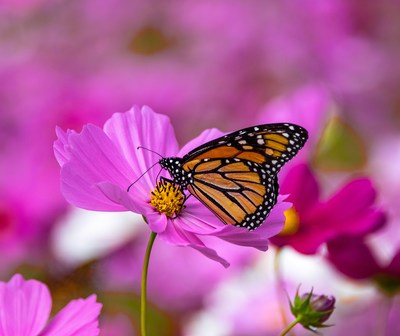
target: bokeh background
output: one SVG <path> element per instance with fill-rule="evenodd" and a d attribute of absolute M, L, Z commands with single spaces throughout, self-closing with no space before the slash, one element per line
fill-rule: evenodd
<path fill-rule="evenodd" d="M 319 203 L 330 209 L 313 216 L 300 215 L 293 230 L 275 241 L 266 254 L 237 246 L 223 251 L 232 265 L 229 270 L 193 251 L 156 242 L 150 266 L 149 283 L 151 335 L 224 336 L 258 336 L 277 335 L 291 318 L 284 289 L 292 299 L 299 283 L 304 291 L 336 295 L 337 308 L 330 321 L 335 326 L 322 331 L 324 335 L 399 335 L 400 303 L 396 295 L 400 286 L 400 172 L 400 3 L 396 0 L 229 0 L 170 0 L 1 0 L 0 5 L 0 280 L 7 281 L 16 272 L 45 282 L 52 291 L 55 310 L 71 299 L 96 293 L 103 304 L 100 335 L 138 335 L 139 287 L 141 265 L 149 232 L 141 217 L 130 213 L 97 213 L 76 209 L 66 203 L 60 191 L 60 169 L 52 153 L 56 126 L 79 131 L 86 122 L 101 126 L 115 112 L 125 112 L 133 105 L 146 105 L 170 117 L 181 145 L 207 128 L 216 127 L 226 132 L 261 123 L 289 121 L 305 126 L 310 131 L 310 140 L 300 155 L 281 172 L 287 193 L 295 184 L 297 194 L 307 199 L 310 188 L 319 188 Z M 311 177 L 290 185 L 295 169 L 306 169 Z M 307 231 L 303 237 L 302 225 L 311 227 L 315 246 L 309 249 Z M 364 219 L 366 223 L 361 230 L 351 229 Z M 309 335 L 298 326 L 295 335 Z M 365 204 L 356 209 L 351 207 L 365 199 Z"/>

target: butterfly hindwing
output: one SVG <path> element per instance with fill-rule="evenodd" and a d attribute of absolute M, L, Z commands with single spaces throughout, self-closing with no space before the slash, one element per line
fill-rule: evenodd
<path fill-rule="evenodd" d="M 249 227 L 249 229 L 253 229 L 260 225 L 265 219 L 276 202 L 278 190 L 278 185 L 275 177 L 268 175 L 265 170 L 261 165 L 243 160 L 237 159 L 212 159 L 198 164 L 196 169 L 192 172 L 192 181 L 188 186 L 188 190 L 219 218 L 226 224 Z"/>

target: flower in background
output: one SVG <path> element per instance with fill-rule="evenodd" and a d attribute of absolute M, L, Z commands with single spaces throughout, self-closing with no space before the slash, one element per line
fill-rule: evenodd
<path fill-rule="evenodd" d="M 334 327 L 324 330 L 323 335 L 328 336 L 354 335 L 371 336 L 381 335 L 390 336 L 397 336 L 400 332 L 400 327 L 398 321 L 400 313 L 400 301 L 398 297 L 391 299 L 384 297 L 375 294 L 358 298 L 350 294 L 346 300 L 339 301 L 334 313 L 331 318 L 332 323 Z"/>
<path fill-rule="evenodd" d="M 207 258 L 205 258 L 195 250 L 189 249 L 183 253 L 179 246 L 168 246 L 164 244 L 157 244 L 153 246 L 149 271 L 149 278 L 147 286 L 149 291 L 149 298 L 152 303 L 169 312 L 186 316 L 203 306 L 207 297 L 218 285 L 231 276 L 247 269 L 247 266 L 252 265 L 260 254 L 255 250 L 247 250 L 219 239 L 215 240 L 208 239 L 207 246 L 223 251 L 229 257 L 230 267 L 226 269 L 221 268 L 220 265 Z M 133 241 L 107 256 L 98 263 L 96 274 L 96 280 L 101 283 L 103 288 L 114 291 L 132 291 L 139 292 L 141 278 L 140 274 L 142 266 L 143 251 L 145 250 L 148 238 L 146 231 L 142 230 Z M 190 276 L 187 275 L 190 268 Z M 184 277 L 185 281 L 179 281 Z"/>
<path fill-rule="evenodd" d="M 8 269 L 11 269 L 17 266 L 22 260 L 26 261 L 31 258 L 36 253 L 30 253 L 28 256 L 26 252 L 29 248 L 29 243 L 35 233 L 32 229 L 34 220 L 28 215 L 24 202 L 13 198 L 5 194 L 3 190 L 0 194 L 0 253 L 2 256 L 2 261 L 0 265 L 0 273 L 6 273 Z"/>
<path fill-rule="evenodd" d="M 60 336 L 87 335 L 99 335 L 98 318 L 102 305 L 96 302 L 96 296 L 93 295 L 85 299 L 79 299 L 71 301 L 68 305 L 55 315 L 53 319 L 46 325 L 49 318 L 52 304 L 50 293 L 46 285 L 36 280 L 24 280 L 21 275 L 15 274 L 8 283 L 0 282 L 0 335 L 19 335 L 34 336 L 38 335 L 47 336 Z"/>
<path fill-rule="evenodd" d="M 18 66 L 12 65 L 0 72 L 0 100 L 2 104 L 0 116 L 0 216 L 3 220 L 0 226 L 0 252 L 5 257 L 0 266 L 0 271 L 8 268 L 7 275 L 17 263 L 41 264 L 49 258 L 49 235 L 59 217 L 66 211 L 67 207 L 59 187 L 59 167 L 52 154 L 52 145 L 54 141 L 54 128 L 56 124 L 66 127 L 77 127 L 89 119 L 98 121 L 106 119 L 101 117 L 104 106 L 100 109 L 100 105 L 106 101 L 96 101 L 83 94 L 84 89 L 75 86 L 74 93 L 62 74 L 38 64 L 30 63 Z M 74 107 L 71 101 L 75 101 Z"/>
<path fill-rule="evenodd" d="M 157 114 L 147 107 L 140 108 L 134 107 L 128 113 L 116 113 L 105 124 L 103 130 L 89 123 L 79 134 L 70 130 L 65 132 L 57 128 L 58 139 L 54 145 L 55 155 L 61 167 L 61 184 L 62 192 L 67 201 L 74 205 L 88 210 L 107 211 L 131 211 L 141 214 L 145 217 L 150 229 L 171 245 L 189 246 L 227 267 L 229 262 L 219 256 L 216 251 L 206 246 L 201 237 L 216 237 L 234 244 L 245 246 L 251 246 L 264 251 L 268 248 L 268 238 L 280 232 L 283 226 L 283 212 L 289 206 L 280 199 L 264 224 L 256 230 L 250 232 L 246 229 L 224 224 L 193 196 L 184 202 L 184 195 L 175 185 L 165 181 L 157 181 L 158 170 L 149 169 L 160 160 L 159 155 L 163 157 L 182 156 L 195 147 L 222 134 L 215 129 L 206 131 L 190 142 L 179 151 L 174 132 L 168 117 Z M 129 193 L 126 187 L 139 178 Z M 168 203 L 163 196 L 164 190 L 169 191 Z M 138 149 L 139 145 L 150 150 Z"/>
<path fill-rule="evenodd" d="M 271 238 L 271 242 L 277 246 L 290 246 L 299 252 L 305 254 L 315 254 L 321 245 L 337 237 L 345 235 L 356 236 L 362 236 L 375 231 L 382 227 L 386 220 L 384 212 L 375 205 L 376 192 L 370 180 L 366 178 L 353 179 L 327 200 L 321 200 L 318 182 L 308 165 L 300 164 L 289 171 L 281 183 L 281 193 L 289 195 L 287 199 L 294 205 L 286 213 L 286 222 L 285 227 L 279 235 Z"/>
<path fill-rule="evenodd" d="M 384 264 L 378 260 L 373 249 L 360 237 L 350 237 L 345 236 L 334 239 L 327 244 L 328 250 L 327 258 L 332 265 L 339 271 L 349 277 L 356 280 L 367 279 L 371 280 L 377 284 L 379 288 L 383 290 L 387 294 L 392 295 L 400 292 L 400 249 L 398 249 L 390 261 Z"/>
<path fill-rule="evenodd" d="M 14 1 L 4 0 L 0 5 L 0 10 L 6 13 L 16 15 L 14 14 L 23 15 L 29 15 L 30 13 L 42 8 L 40 7 L 45 7 L 46 3 L 46 1 L 42 0 L 18 0 Z"/>
<path fill-rule="evenodd" d="M 307 129 L 309 135 L 309 139 L 306 148 L 313 148 L 318 140 L 326 124 L 332 108 L 332 100 L 327 89 L 317 85 L 309 85 L 300 88 L 290 94 L 274 99 L 263 109 L 258 118 L 258 123 L 289 122 L 300 125 Z M 298 162 L 301 155 L 305 155 L 303 149 L 296 158 Z"/>
<path fill-rule="evenodd" d="M 24 64 L 56 70 L 71 83 L 65 87 L 68 98 L 61 94 L 59 98 L 60 106 L 67 102 L 77 106 L 79 102 L 68 95 L 69 91 L 78 90 L 101 101 L 108 100 L 115 106 L 122 107 L 132 101 L 162 109 L 176 120 L 182 120 L 182 125 L 175 125 L 186 140 L 196 131 L 209 125 L 225 126 L 235 128 L 255 116 L 268 100 L 295 87 L 312 83 L 323 83 L 335 92 L 351 115 L 356 108 L 356 113 L 370 122 L 389 119 L 380 117 L 392 110 L 386 95 L 394 96 L 398 82 L 395 75 L 399 70 L 395 61 L 399 52 L 396 46 L 398 21 L 392 12 L 388 2 L 378 5 L 369 0 L 367 6 L 336 0 L 328 0 L 321 4 L 310 0 L 300 5 L 289 1 L 271 2 L 245 2 L 236 0 L 228 3 L 209 1 L 193 4 L 178 0 L 171 6 L 161 5 L 155 1 L 125 0 L 116 8 L 111 0 L 98 0 L 94 8 L 92 2 L 85 0 L 77 2 L 60 1 L 44 8 L 40 14 L 41 20 L 34 19 L 38 13 L 33 11 L 24 16 L 8 17 L 4 15 L 0 21 L 6 33 L 1 36 L 2 56 L 0 71 L 14 65 L 22 68 Z M 51 92 L 61 86 L 57 83 L 48 90 L 43 90 L 38 94 L 45 101 L 52 96 Z M 53 114 L 59 112 L 56 106 L 45 109 Z M 43 109 L 31 107 L 38 117 Z M 22 2 L 44 2 L 41 0 L 18 0 Z M 365 108 L 372 112 L 365 118 Z M 392 38 L 384 38 L 383 30 Z"/>
<path fill-rule="evenodd" d="M 257 271 L 257 266 L 244 273 L 233 274 L 222 283 L 215 289 L 209 293 L 203 309 L 195 314 L 191 318 L 186 320 L 183 335 L 188 336 L 198 335 L 205 336 L 210 335 L 211 328 L 217 335 L 244 336 L 276 336 L 285 327 L 280 313 L 282 309 L 290 317 L 290 310 L 286 296 L 284 301 L 280 302 L 277 296 L 272 267 L 267 269 L 263 267 Z M 262 255 L 262 265 L 272 265 L 272 253 Z M 292 294 L 296 291 L 296 286 L 288 279 L 287 284 L 288 292 Z M 209 327 L 204 328 L 204 324 Z"/>
<path fill-rule="evenodd" d="M 101 329 L 101 336 L 111 336 L 122 335 L 120 336 L 128 335 L 133 336 L 138 334 L 134 329 L 130 320 L 126 315 L 121 314 L 113 316 L 108 316 L 104 317 L 104 314 L 102 314 Z"/>

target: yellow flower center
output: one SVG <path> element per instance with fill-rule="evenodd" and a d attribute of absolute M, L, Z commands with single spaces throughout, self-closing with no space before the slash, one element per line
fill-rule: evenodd
<path fill-rule="evenodd" d="M 185 196 L 180 186 L 164 179 L 161 179 L 157 184 L 155 189 L 151 193 L 151 198 L 150 203 L 159 213 L 164 214 L 168 217 L 173 218 L 180 214 L 180 213 L 184 207 Z"/>
<path fill-rule="evenodd" d="M 287 236 L 295 234 L 298 231 L 300 223 L 298 214 L 294 207 L 291 207 L 284 212 L 285 218 L 286 216 L 285 224 L 283 229 L 279 234 L 279 236 Z"/>

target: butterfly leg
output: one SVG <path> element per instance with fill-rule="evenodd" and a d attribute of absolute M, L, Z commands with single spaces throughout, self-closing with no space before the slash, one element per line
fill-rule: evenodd
<path fill-rule="evenodd" d="M 161 176 L 159 179 L 159 180 L 161 183 L 168 182 L 168 183 L 176 185 L 176 183 L 172 180 L 168 178 Z"/>

